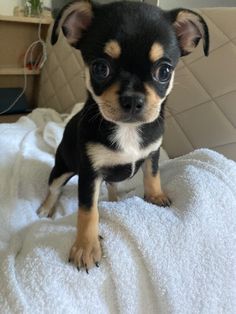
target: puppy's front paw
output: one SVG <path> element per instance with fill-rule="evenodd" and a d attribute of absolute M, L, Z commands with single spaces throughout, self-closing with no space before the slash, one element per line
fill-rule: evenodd
<path fill-rule="evenodd" d="M 37 215 L 41 218 L 46 217 L 52 217 L 53 211 L 46 207 L 47 206 L 42 205 L 37 211 Z"/>
<path fill-rule="evenodd" d="M 69 262 L 70 262 L 74 263 L 77 267 L 79 271 L 81 267 L 85 268 L 87 273 L 89 272 L 88 271 L 94 264 L 98 267 L 101 259 L 102 253 L 101 247 L 100 240 L 99 236 L 95 237 L 86 237 L 78 235 L 78 236 L 74 244 L 71 249 L 70 253 Z"/>
<path fill-rule="evenodd" d="M 159 206 L 165 207 L 169 207 L 171 205 L 171 201 L 163 192 L 162 194 L 156 195 L 152 195 L 146 196 L 145 194 L 144 198 L 146 201 Z"/>

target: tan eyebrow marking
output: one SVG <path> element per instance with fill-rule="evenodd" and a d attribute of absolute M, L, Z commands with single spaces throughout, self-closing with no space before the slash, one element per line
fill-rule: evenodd
<path fill-rule="evenodd" d="M 119 58 L 119 57 L 121 54 L 121 48 L 119 44 L 116 40 L 112 40 L 108 42 L 107 42 L 104 49 L 104 52 L 110 56 L 111 58 L 115 59 Z"/>
<path fill-rule="evenodd" d="M 154 43 L 151 48 L 149 53 L 149 57 L 150 59 L 153 63 L 157 61 L 158 59 L 162 58 L 164 54 L 164 50 L 162 45 L 158 43 Z"/>

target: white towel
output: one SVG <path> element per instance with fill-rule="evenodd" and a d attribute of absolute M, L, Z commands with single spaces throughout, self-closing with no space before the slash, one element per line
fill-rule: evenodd
<path fill-rule="evenodd" d="M 0 175 L 0 313 L 125 313 L 158 313 L 195 314 L 236 313 L 236 164 L 211 150 L 199 150 L 177 159 L 166 161 L 162 164 L 161 171 L 163 186 L 173 202 L 172 206 L 168 209 L 146 203 L 142 198 L 141 173 L 136 177 L 131 185 L 121 184 L 121 201 L 112 203 L 104 201 L 106 194 L 102 188 L 102 200 L 99 204 L 100 214 L 100 234 L 104 237 L 103 244 L 104 255 L 100 267 L 92 269 L 88 275 L 83 271 L 79 271 L 67 262 L 70 248 L 75 238 L 76 231 L 77 191 L 77 177 L 73 178 L 65 187 L 57 205 L 58 212 L 53 219 L 39 219 L 35 212 L 46 195 L 48 178 L 54 159 L 55 149 L 61 138 L 64 125 L 68 117 L 60 116 L 52 110 L 37 109 L 28 117 L 21 118 L 18 123 L 0 125 Z"/>

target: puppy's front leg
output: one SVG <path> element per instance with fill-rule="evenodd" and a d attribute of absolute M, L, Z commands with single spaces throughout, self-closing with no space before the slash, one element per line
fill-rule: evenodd
<path fill-rule="evenodd" d="M 90 174 L 87 168 L 86 171 L 81 171 L 79 179 L 79 209 L 78 214 L 77 233 L 76 240 L 70 251 L 70 256 L 69 261 L 73 262 L 77 267 L 79 271 L 81 267 L 85 267 L 86 271 L 93 266 L 94 263 L 98 267 L 102 255 L 98 229 L 99 217 L 98 206 L 97 208 L 100 186 L 101 182 L 101 178 L 90 175 Z"/>
<path fill-rule="evenodd" d="M 162 190 L 161 186 L 160 173 L 158 165 L 159 159 L 159 149 L 146 159 L 143 165 L 144 181 L 144 198 L 149 202 L 157 205 L 167 207 L 165 206 L 170 206 L 171 202 L 170 200 L 165 194 Z"/>

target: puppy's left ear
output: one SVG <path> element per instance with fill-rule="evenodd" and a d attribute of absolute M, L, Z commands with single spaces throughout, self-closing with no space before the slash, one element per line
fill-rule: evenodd
<path fill-rule="evenodd" d="M 198 14 L 190 10 L 186 9 L 176 9 L 168 12 L 169 17 L 175 29 L 181 52 L 181 56 L 184 56 L 190 54 L 198 44 L 201 39 L 203 40 L 203 47 L 205 56 L 208 56 L 209 50 L 209 33 L 207 25 L 203 18 Z"/>

